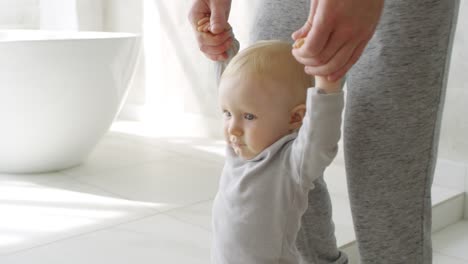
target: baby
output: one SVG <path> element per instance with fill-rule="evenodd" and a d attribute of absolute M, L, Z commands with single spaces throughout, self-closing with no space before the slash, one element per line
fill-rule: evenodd
<path fill-rule="evenodd" d="M 320 177 L 336 155 L 340 132 L 341 116 L 343 105 L 343 95 L 340 82 L 330 83 L 324 78 L 317 76 L 314 88 L 313 77 L 305 74 L 303 65 L 297 62 L 291 54 L 292 46 L 288 43 L 277 41 L 265 41 L 257 43 L 234 56 L 225 69 L 221 77 L 219 87 L 219 100 L 224 118 L 224 135 L 228 145 L 225 165 L 220 180 L 219 189 L 213 204 L 213 230 L 212 263 L 221 264 L 254 264 L 303 263 L 296 246 L 296 239 L 301 223 L 301 218 L 308 206 L 308 193 L 314 186 L 314 180 Z"/>

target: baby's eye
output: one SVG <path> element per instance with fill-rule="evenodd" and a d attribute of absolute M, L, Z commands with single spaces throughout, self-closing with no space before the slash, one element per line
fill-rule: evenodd
<path fill-rule="evenodd" d="M 254 120 L 256 118 L 255 115 L 249 113 L 245 113 L 247 114 L 244 114 L 244 118 L 248 120 Z"/>
<path fill-rule="evenodd" d="M 223 116 L 226 118 L 230 118 L 231 117 L 231 113 L 229 111 L 225 110 L 223 112 Z"/>

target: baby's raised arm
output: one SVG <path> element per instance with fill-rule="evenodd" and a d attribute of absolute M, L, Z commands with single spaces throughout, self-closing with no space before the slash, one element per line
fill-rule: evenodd
<path fill-rule="evenodd" d="M 304 185 L 310 188 L 314 186 L 313 182 L 322 175 L 325 169 L 333 160 L 337 152 L 337 144 L 340 138 L 341 132 L 340 128 L 341 124 L 341 116 L 344 103 L 341 80 L 336 82 L 329 82 L 325 77 L 315 76 L 315 88 L 308 89 L 306 104 L 307 108 L 305 116 L 297 137 L 292 146 L 291 165 L 298 168 L 298 180 Z M 299 41 L 294 44 L 294 48 L 300 47 L 301 43 Z"/>
<path fill-rule="evenodd" d="M 339 81 L 332 82 L 328 81 L 326 77 L 320 76 L 315 76 L 315 87 L 320 89 L 324 91 L 325 93 L 329 94 L 333 93 L 337 93 L 341 91 L 342 87 L 342 79 L 338 80 Z"/>

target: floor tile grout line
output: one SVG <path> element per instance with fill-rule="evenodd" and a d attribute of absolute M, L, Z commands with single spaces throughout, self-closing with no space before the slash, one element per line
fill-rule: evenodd
<path fill-rule="evenodd" d="M 204 227 L 204 226 L 189 222 L 183 219 L 179 218 L 175 216 L 164 213 L 162 214 L 166 214 L 165 215 L 176 220 L 192 226 L 195 226 L 204 230 L 210 233 L 211 235 L 212 231 L 213 230 Z"/>
<path fill-rule="evenodd" d="M 159 215 L 163 215 L 173 220 L 183 224 L 190 225 L 191 227 L 195 227 L 209 233 L 211 233 L 211 231 L 198 225 L 191 223 L 189 223 L 187 222 L 172 216 L 164 213 L 157 214 Z M 140 234 L 144 234 L 147 235 L 152 233 L 136 230 L 132 229 L 128 227 L 122 227 L 116 226 L 118 227 L 112 228 L 116 230 L 121 230 L 128 231 Z M 145 219 L 139 219 L 141 220 L 137 220 L 137 221 L 141 221 Z M 149 217 L 151 217 L 158 216 L 156 215 L 152 216 Z M 127 223 L 125 225 L 129 224 L 131 223 Z"/>
<path fill-rule="evenodd" d="M 211 162 L 220 162 L 213 159 L 204 157 L 196 157 L 192 156 L 184 151 L 176 149 L 176 147 L 166 146 L 165 146 L 160 143 L 155 142 L 151 142 L 151 139 L 149 142 L 145 143 L 138 141 L 138 139 L 125 139 L 126 142 L 131 143 L 138 146 L 143 146 L 159 150 L 169 151 L 173 154 L 177 154 L 181 155 L 190 156 L 195 159 L 202 161 Z M 210 140 L 214 140 L 218 141 L 217 139 L 205 138 L 202 139 Z M 196 151 L 197 149 L 192 147 L 191 150 L 192 150 Z M 182 144 L 173 144 L 175 146 L 180 145 Z M 164 138 L 160 140 L 164 141 Z M 224 157 L 221 158 L 224 160 Z M 171 143 L 166 143 L 169 144 Z M 203 150 L 198 150 L 201 151 Z"/>
<path fill-rule="evenodd" d="M 71 176 L 71 178 L 65 179 L 58 179 L 50 180 L 43 182 L 44 184 L 49 183 L 68 182 L 81 184 L 90 187 L 94 188 L 107 193 L 111 195 L 116 196 L 114 198 L 124 199 L 131 202 L 140 202 L 147 203 L 143 201 L 135 201 L 128 197 L 124 195 L 118 194 L 114 192 L 100 186 L 80 180 L 80 176 L 66 174 L 66 176 Z M 182 210 L 192 206 L 206 202 L 212 201 L 214 199 L 212 198 L 209 199 L 201 200 L 188 204 L 178 207 L 171 208 L 166 210 L 162 209 L 152 208 L 145 208 L 145 210 L 152 211 L 152 213 L 160 214 L 161 213 L 167 214 L 178 210 Z M 57 172 L 63 175 L 63 172 Z M 183 220 L 176 218 L 180 221 Z M 196 225 L 199 227 L 201 226 Z M 191 223 L 185 222 L 191 224 Z"/>
<path fill-rule="evenodd" d="M 454 258 L 454 259 L 462 261 L 468 263 L 468 259 L 463 258 L 463 257 L 451 255 L 437 250 L 433 250 L 433 252 L 446 257 Z"/>
<path fill-rule="evenodd" d="M 150 203 L 152 204 L 152 202 L 142 201 L 137 201 L 130 199 L 132 198 L 127 197 L 124 195 L 118 194 L 114 192 L 102 187 L 102 186 L 95 185 L 91 183 L 85 182 L 81 180 L 77 179 L 74 180 L 80 184 L 87 185 L 87 186 L 95 188 L 99 190 L 116 196 L 115 198 L 118 198 L 123 199 L 130 202 Z M 158 212 L 162 212 L 160 210 L 151 208 L 151 210 L 154 210 Z"/>
<path fill-rule="evenodd" d="M 169 208 L 169 209 L 161 211 L 163 213 L 171 213 L 175 211 L 180 210 L 186 209 L 193 206 L 207 202 L 213 201 L 214 198 L 209 198 L 211 199 L 208 199 L 196 201 L 195 202 L 180 206 L 180 207 Z"/>
<path fill-rule="evenodd" d="M 119 170 L 132 168 L 133 167 L 148 166 L 154 163 L 168 161 L 166 160 L 171 158 L 167 157 L 165 158 L 161 158 L 143 161 L 111 168 L 103 169 L 99 169 L 88 172 L 89 176 L 98 176 L 104 174 L 111 173 L 115 172 Z M 190 158 L 197 162 L 201 162 L 205 163 L 203 166 L 211 167 L 214 168 L 218 162 L 212 161 L 207 160 L 191 156 L 190 157 Z M 58 172 L 67 176 L 72 177 L 76 179 L 77 178 L 83 177 L 83 175 L 76 174 L 68 172 L 66 170 L 62 171 Z M 172 153 L 175 154 L 188 156 L 187 154 L 177 153 Z"/>
<path fill-rule="evenodd" d="M 137 218 L 107 226 L 90 231 L 88 231 L 63 238 L 52 241 L 42 244 L 19 250 L 4 254 L 0 254 L 0 256 L 4 257 L 9 256 L 20 254 L 24 252 L 43 247 L 53 244 L 59 243 L 65 241 L 70 240 L 84 236 L 94 233 L 105 231 L 111 229 L 115 229 L 122 230 L 122 228 L 118 228 L 119 226 L 124 225 L 143 220 L 146 218 L 152 217 L 163 214 L 163 213 L 159 212 L 158 213 L 154 213 L 142 216 L 141 216 Z M 125 230 L 128 231 L 132 231 L 130 230 Z"/>
<path fill-rule="evenodd" d="M 179 207 L 173 207 L 168 209 L 164 209 L 150 208 L 147 210 L 151 210 L 157 213 L 170 213 L 178 210 L 182 210 L 187 208 L 190 207 L 207 202 L 211 201 L 215 198 L 211 198 L 209 199 L 199 200 L 192 203 L 185 204 Z M 118 196 L 115 198 L 120 198 L 132 202 L 150 203 L 152 202 L 140 201 L 136 201 L 123 195 L 117 194 L 99 186 L 77 180 L 74 180 L 77 182 L 81 184 L 89 186 L 95 188 L 113 195 Z"/>
<path fill-rule="evenodd" d="M 91 176 L 96 176 L 100 175 L 114 172 L 119 170 L 126 169 L 133 167 L 136 167 L 143 166 L 150 163 L 165 161 L 168 158 L 158 158 L 158 159 L 142 161 L 135 162 L 135 163 L 118 166 L 100 169 L 90 169 L 94 171 L 89 171 L 85 173 L 87 173 Z M 77 178 L 79 177 L 83 177 L 84 176 L 79 174 L 82 174 L 78 172 L 75 174 L 76 173 L 70 173 L 65 170 L 60 172 L 69 176 Z M 81 164 L 85 166 L 85 163 Z"/>
<path fill-rule="evenodd" d="M 173 213 L 174 213 L 179 210 L 183 210 L 188 208 L 191 207 L 201 204 L 213 201 L 213 199 L 210 199 L 206 200 L 200 201 L 190 205 L 185 206 L 178 208 L 174 208 L 167 211 L 165 211 L 162 213 L 170 217 L 178 220 L 187 224 L 193 225 L 203 229 L 211 233 L 211 230 L 204 227 L 204 226 L 196 224 L 180 218 L 170 214 Z M 210 218 L 211 220 L 211 217 Z"/>
<path fill-rule="evenodd" d="M 169 152 L 174 155 L 180 155 L 189 156 L 194 159 L 198 161 L 214 162 L 213 160 L 209 160 L 204 158 L 195 157 L 181 151 L 176 150 L 168 148 L 156 146 L 156 144 L 152 143 L 144 144 L 141 142 L 137 142 L 131 139 L 126 139 L 121 137 L 114 140 L 122 140 L 133 145 L 137 147 L 145 147 L 163 152 Z M 96 175 L 96 173 L 108 172 L 112 172 L 116 170 L 121 169 L 148 164 L 151 163 L 168 159 L 168 157 L 163 158 L 151 159 L 143 161 L 111 168 L 105 169 L 99 169 L 91 173 L 91 175 Z M 66 172 L 66 168 L 65 170 L 57 171 L 59 173 L 65 174 L 72 177 L 79 177 L 81 176 L 71 174 Z M 74 167 L 78 167 L 81 165 L 85 164 L 86 159 L 83 163 Z"/>

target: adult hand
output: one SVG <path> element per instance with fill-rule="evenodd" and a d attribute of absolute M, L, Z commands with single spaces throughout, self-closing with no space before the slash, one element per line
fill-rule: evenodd
<path fill-rule="evenodd" d="M 193 4 L 189 12 L 188 18 L 194 30 L 200 50 L 209 58 L 216 61 L 227 59 L 227 51 L 232 43 L 232 38 L 231 29 L 227 22 L 229 15 L 231 4 L 231 0 L 194 0 Z M 205 17 L 210 17 L 210 27 L 205 31 L 198 31 L 199 23 Z"/>
<path fill-rule="evenodd" d="M 313 75 L 327 76 L 329 81 L 335 81 L 343 77 L 350 68 L 358 60 L 367 44 L 374 32 L 379 20 L 383 7 L 383 0 L 311 0 L 311 4 L 309 18 L 303 27 L 293 33 L 292 38 L 297 41 L 304 37 L 304 44 L 298 48 L 293 49 L 293 54 L 300 63 L 304 64 L 306 73 Z"/>

